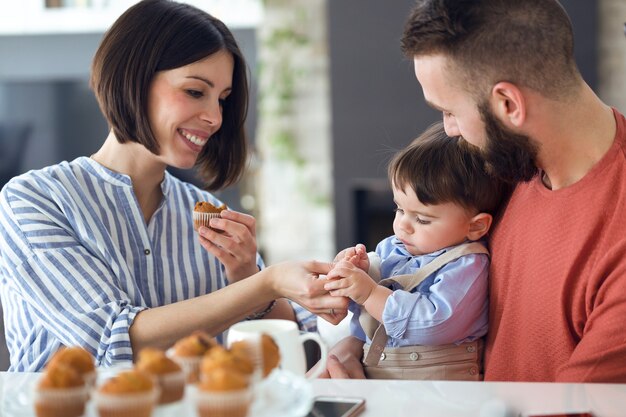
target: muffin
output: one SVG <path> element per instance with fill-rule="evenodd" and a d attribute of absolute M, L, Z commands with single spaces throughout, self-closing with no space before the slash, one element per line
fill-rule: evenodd
<path fill-rule="evenodd" d="M 215 369 L 222 369 L 231 370 L 246 376 L 251 377 L 254 371 L 254 364 L 250 357 L 246 353 L 241 355 L 235 353 L 220 346 L 215 347 L 205 354 L 202 360 L 200 368 L 201 381 L 206 379 L 206 375 L 210 375 Z"/>
<path fill-rule="evenodd" d="M 208 373 L 204 375 L 204 379 L 198 386 L 198 390 L 196 396 L 196 405 L 199 417 L 244 417 L 247 415 L 253 396 L 248 376 L 242 374 L 229 368 L 214 368 Z"/>
<path fill-rule="evenodd" d="M 221 212 L 227 208 L 223 203 L 221 206 L 217 207 L 212 204 L 208 202 L 196 202 L 193 212 L 193 224 L 194 230 L 198 230 L 202 226 L 210 227 L 209 223 L 212 218 L 219 218 Z"/>
<path fill-rule="evenodd" d="M 173 360 L 181 366 L 186 377 L 187 383 L 196 383 L 199 378 L 199 369 L 202 357 L 206 352 L 218 345 L 218 344 L 207 332 L 197 331 L 190 335 L 176 342 L 170 352 Z"/>
<path fill-rule="evenodd" d="M 76 370 L 83 378 L 88 388 L 93 388 L 96 378 L 96 371 L 93 356 L 88 351 L 81 347 L 75 346 L 73 347 L 64 347 L 57 351 L 51 359 L 48 366 L 53 366 L 60 363 L 68 366 Z"/>
<path fill-rule="evenodd" d="M 262 377 L 267 377 L 273 369 L 274 369 L 280 364 L 280 354 L 278 346 L 272 337 L 264 333 L 262 333 L 259 340 L 255 343 L 249 339 L 235 342 L 231 345 L 231 350 L 235 356 L 246 356 L 256 363 L 262 373 Z"/>
<path fill-rule="evenodd" d="M 71 367 L 61 363 L 55 363 L 47 366 L 35 390 L 34 400 L 35 410 L 37 417 L 77 417 L 84 414 L 88 391 L 83 378 L 80 373 Z"/>
<path fill-rule="evenodd" d="M 159 389 L 155 382 L 151 374 L 135 369 L 120 372 L 120 373 L 104 382 L 93 395 L 94 401 L 100 417 L 150 417 L 153 409 L 159 397 Z"/>
<path fill-rule="evenodd" d="M 166 356 L 164 352 L 158 349 L 150 348 L 144 348 L 139 353 L 136 368 L 141 371 L 149 373 L 153 375 L 160 389 L 159 404 L 169 403 L 181 400 L 184 396 L 185 384 L 185 375 L 180 366 L 175 362 Z"/>

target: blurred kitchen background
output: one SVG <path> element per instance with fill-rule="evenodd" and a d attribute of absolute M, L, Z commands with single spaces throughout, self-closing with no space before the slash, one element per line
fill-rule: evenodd
<path fill-rule="evenodd" d="M 392 153 L 405 145 L 441 115 L 426 106 L 409 60 L 400 54 L 399 39 L 413 0 L 187 0 L 224 21 L 232 30 L 249 62 L 253 100 L 247 126 L 252 151 L 248 173 L 241 183 L 217 194 L 233 208 L 254 214 L 258 221 L 259 248 L 268 264 L 289 259 L 331 259 L 337 250 L 362 241 L 372 250 L 377 241 L 392 233 L 393 205 L 386 177 L 386 164 Z M 95 152 L 107 136 L 107 127 L 88 84 L 90 61 L 106 28 L 135 0 L 0 0 L 0 188 L 14 175 Z M 577 60 L 585 79 L 605 102 L 626 113 L 626 41 L 623 30 L 626 19 L 626 0 L 562 0 L 574 24 Z M 174 174 L 201 186 L 192 171 L 172 170 Z M 0 335 L 0 370 L 6 369 L 8 358 Z"/>

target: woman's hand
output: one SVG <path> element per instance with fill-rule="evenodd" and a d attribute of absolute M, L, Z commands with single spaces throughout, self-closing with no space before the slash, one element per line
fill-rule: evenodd
<path fill-rule="evenodd" d="M 288 298 L 299 304 L 311 312 L 323 318 L 333 324 L 338 324 L 347 314 L 349 299 L 345 297 L 333 297 L 324 288 L 324 284 L 328 281 L 318 276 L 328 274 L 333 265 L 329 263 L 316 261 L 295 261 L 276 264 L 266 268 L 265 272 L 272 280 L 272 286 L 278 297 Z"/>
<path fill-rule="evenodd" d="M 257 252 L 256 233 L 256 221 L 253 216 L 225 209 L 221 214 L 221 218 L 211 219 L 210 224 L 211 228 L 203 227 L 199 228 L 199 239 L 202 246 L 209 252 L 219 259 L 225 268 L 227 279 L 232 283 L 248 277 L 259 271 L 256 261 Z"/>

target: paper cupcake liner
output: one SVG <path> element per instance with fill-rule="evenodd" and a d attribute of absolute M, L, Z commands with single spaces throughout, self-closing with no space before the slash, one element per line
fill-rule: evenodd
<path fill-rule="evenodd" d="M 156 375 L 157 380 L 160 387 L 160 391 L 159 404 L 165 404 L 181 400 L 184 396 L 186 376 L 182 370 L 178 372 L 173 372 L 165 374 Z"/>
<path fill-rule="evenodd" d="M 160 392 L 160 388 L 156 387 L 149 392 L 120 394 L 108 394 L 95 391 L 92 396 L 100 417 L 150 417 L 155 406 L 159 398 Z"/>
<path fill-rule="evenodd" d="M 38 389 L 35 391 L 34 400 L 36 415 L 39 417 L 55 417 L 59 416 L 68 417 L 78 417 L 84 415 L 86 402 L 88 397 L 88 389 L 84 386 L 79 386 L 81 387 L 48 389 Z"/>
<path fill-rule="evenodd" d="M 195 402 L 199 417 L 245 417 L 247 414 L 253 399 L 253 392 L 250 388 L 245 390 L 229 391 L 211 391 L 211 392 L 200 390 L 196 391 Z"/>
<path fill-rule="evenodd" d="M 194 230 L 198 230 L 202 226 L 209 227 L 210 220 L 214 218 L 220 218 L 220 213 L 209 213 L 197 212 L 193 211 L 193 220 Z"/>
<path fill-rule="evenodd" d="M 96 383 L 97 376 L 97 372 L 95 371 L 91 371 L 93 372 L 86 373 L 82 375 L 85 382 L 87 388 L 90 389 L 94 388 Z"/>
<path fill-rule="evenodd" d="M 189 357 L 173 356 L 173 355 L 169 357 L 179 365 L 180 365 L 185 376 L 186 382 L 193 384 L 199 382 L 199 377 L 200 365 L 202 360 L 202 356 L 194 357 Z"/>

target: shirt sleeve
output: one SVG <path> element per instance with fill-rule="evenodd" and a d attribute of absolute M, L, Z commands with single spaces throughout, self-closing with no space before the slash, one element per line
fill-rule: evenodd
<path fill-rule="evenodd" d="M 425 345 L 439 345 L 473 340 L 486 334 L 488 317 L 487 284 L 489 257 L 482 254 L 469 254 L 449 263 L 435 273 L 434 278 L 428 277 L 412 292 L 396 289 L 387 300 L 382 316 L 385 327 L 389 336 L 396 339 L 402 339 L 402 345 L 420 344 Z"/>
<path fill-rule="evenodd" d="M 94 256 L 73 237 L 68 221 L 58 207 L 40 196 L 28 201 L 16 195 L 11 195 L 5 190 L 0 201 L 1 243 L 3 285 L 8 286 L 5 290 L 17 295 L 29 308 L 19 314 L 29 314 L 28 320 L 39 324 L 63 345 L 69 346 L 76 345 L 86 348 L 96 359 L 97 365 L 111 365 L 121 361 L 130 361 L 133 357 L 129 334 L 129 329 L 138 313 L 147 307 L 133 305 L 128 293 L 136 288 L 120 288 L 113 266 Z M 121 268 L 118 264 L 117 273 L 121 273 Z"/>
<path fill-rule="evenodd" d="M 317 315 L 310 312 L 303 307 L 296 303 L 290 300 L 288 300 L 291 306 L 294 311 L 296 319 L 298 326 L 301 331 L 312 332 L 318 332 L 317 321 Z"/>

